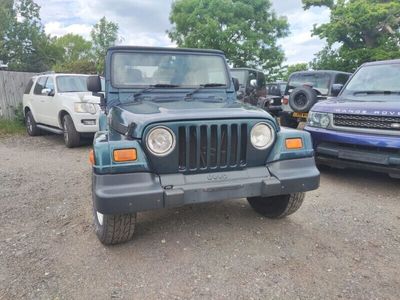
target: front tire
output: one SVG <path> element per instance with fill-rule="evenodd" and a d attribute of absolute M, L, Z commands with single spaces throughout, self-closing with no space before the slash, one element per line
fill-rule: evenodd
<path fill-rule="evenodd" d="M 117 215 L 105 215 L 100 213 L 94 208 L 95 230 L 96 234 L 98 238 L 103 244 L 108 245 L 112 245 L 126 242 L 131 240 L 133 237 L 136 221 L 136 213 L 131 214 Z"/>
<path fill-rule="evenodd" d="M 65 115 L 63 118 L 63 133 L 65 145 L 69 148 L 71 148 L 76 147 L 80 145 L 80 136 L 79 132 L 77 132 L 74 124 L 72 119 L 70 115 Z"/>
<path fill-rule="evenodd" d="M 294 213 L 299 209 L 302 204 L 305 197 L 305 193 L 301 192 L 287 195 L 282 195 L 267 197 L 252 197 L 247 199 L 251 207 L 258 213 L 266 217 L 275 219 L 282 218 Z"/>
<path fill-rule="evenodd" d="M 33 136 L 37 136 L 41 134 L 41 132 L 40 128 L 37 127 L 37 124 L 30 110 L 25 115 L 25 124 L 28 135 Z"/>

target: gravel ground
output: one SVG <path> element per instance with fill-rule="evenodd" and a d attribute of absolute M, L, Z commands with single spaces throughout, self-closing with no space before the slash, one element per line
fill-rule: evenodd
<path fill-rule="evenodd" d="M 0 139 L 0 299 L 108 299 L 112 298 L 135 299 L 211 299 L 330 299 L 334 298 L 375 299 L 400 299 L 400 215 L 399 182 L 384 175 L 362 172 L 326 169 L 322 172 L 321 189 L 309 193 L 304 204 L 297 213 L 285 219 L 276 221 L 262 218 L 253 211 L 244 199 L 188 206 L 182 208 L 142 213 L 138 215 L 137 234 L 132 242 L 112 247 L 102 246 L 94 234 L 91 213 L 90 168 L 87 157 L 89 146 L 73 149 L 65 148 L 60 136 L 49 135 L 35 138 L 24 136 Z"/>

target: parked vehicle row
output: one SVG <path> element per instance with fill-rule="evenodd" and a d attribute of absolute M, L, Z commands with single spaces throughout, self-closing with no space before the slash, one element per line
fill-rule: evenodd
<path fill-rule="evenodd" d="M 280 218 L 294 213 L 302 204 L 305 192 L 319 188 L 319 174 L 315 162 L 336 167 L 356 167 L 385 172 L 394 177 L 400 178 L 400 60 L 370 63 L 361 66 L 349 80 L 350 74 L 336 71 L 310 71 L 293 73 L 287 82 L 266 83 L 264 73 L 253 69 L 243 68 L 229 70 L 223 52 L 214 50 L 182 49 L 119 46 L 110 48 L 106 55 L 105 77 L 73 74 L 44 74 L 35 76 L 27 86 L 24 97 L 24 111 L 28 135 L 38 135 L 44 130 L 64 135 L 65 144 L 69 147 L 77 146 L 82 137 L 95 134 L 90 158 L 93 168 L 93 215 L 99 240 L 106 245 L 129 241 L 133 237 L 137 212 L 173 207 L 189 204 L 245 197 L 257 213 L 270 218 Z M 298 123 L 308 120 L 304 131 L 279 126 L 278 116 L 282 125 L 297 127 Z"/>

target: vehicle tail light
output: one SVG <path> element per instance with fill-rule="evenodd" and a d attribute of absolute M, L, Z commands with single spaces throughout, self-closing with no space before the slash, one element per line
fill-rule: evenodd
<path fill-rule="evenodd" d="M 285 140 L 287 141 L 285 142 L 287 150 L 288 149 L 299 149 L 303 148 L 303 142 L 301 138 L 290 138 Z"/>
<path fill-rule="evenodd" d="M 137 153 L 135 148 L 130 148 L 132 149 L 122 149 L 114 150 L 113 153 L 113 157 L 115 162 L 120 162 L 135 161 L 137 158 Z"/>
<path fill-rule="evenodd" d="M 288 96 L 284 96 L 281 101 L 283 103 L 281 104 L 288 105 L 289 101 L 289 100 Z"/>
<path fill-rule="evenodd" d="M 96 164 L 95 163 L 95 161 L 94 150 L 92 150 L 94 149 L 90 150 L 89 155 L 89 160 L 92 165 Z"/>

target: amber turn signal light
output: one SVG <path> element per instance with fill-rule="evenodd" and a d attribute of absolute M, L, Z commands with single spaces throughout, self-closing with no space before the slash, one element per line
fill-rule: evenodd
<path fill-rule="evenodd" d="M 303 148 L 303 143 L 301 138 L 289 138 L 291 139 L 286 139 L 286 148 L 289 149 L 299 149 Z"/>
<path fill-rule="evenodd" d="M 137 154 L 136 149 L 132 148 L 133 149 L 124 149 L 114 150 L 113 153 L 114 161 L 116 162 L 120 162 L 135 161 L 137 158 Z"/>
<path fill-rule="evenodd" d="M 89 155 L 89 160 L 92 165 L 96 164 L 95 163 L 94 150 L 92 150 L 94 149 L 90 150 Z"/>

